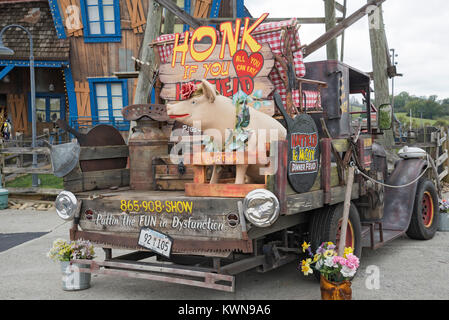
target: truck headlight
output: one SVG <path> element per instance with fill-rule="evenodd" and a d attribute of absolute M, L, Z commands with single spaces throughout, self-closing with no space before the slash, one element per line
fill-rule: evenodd
<path fill-rule="evenodd" d="M 280 207 L 279 202 L 275 195 L 271 192 L 267 190 L 263 189 L 258 189 L 252 191 L 248 193 L 243 202 L 243 211 L 245 216 L 247 220 L 253 224 L 258 227 L 268 227 L 272 225 L 279 217 Z"/>
<path fill-rule="evenodd" d="M 55 206 L 58 216 L 64 220 L 72 220 L 74 217 L 77 207 L 77 200 L 74 194 L 68 191 L 64 191 L 60 192 L 55 201 Z"/>

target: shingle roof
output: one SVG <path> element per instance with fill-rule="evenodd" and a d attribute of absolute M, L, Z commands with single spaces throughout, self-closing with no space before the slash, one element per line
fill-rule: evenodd
<path fill-rule="evenodd" d="M 70 43 L 68 39 L 58 39 L 50 9 L 47 1 L 34 1 L 8 0 L 0 0 L 0 29 L 7 25 L 14 24 L 18 24 L 28 29 L 31 33 L 33 37 L 34 54 L 35 60 L 69 60 Z M 29 56 L 29 40 L 27 34 L 20 29 L 12 28 L 5 31 L 3 35 L 3 43 L 9 48 L 13 49 L 15 52 L 14 56 L 7 57 L 7 59 L 21 59 L 28 60 Z M 0 56 L 0 60 L 5 58 Z"/>

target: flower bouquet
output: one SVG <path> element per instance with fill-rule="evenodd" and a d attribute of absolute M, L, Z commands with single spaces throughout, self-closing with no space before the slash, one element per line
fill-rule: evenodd
<path fill-rule="evenodd" d="M 359 258 L 353 254 L 353 248 L 345 248 L 343 256 L 337 256 L 336 246 L 331 242 L 324 242 L 317 250 L 315 254 L 313 254 L 309 244 L 304 242 L 302 246 L 303 252 L 308 254 L 310 258 L 307 258 L 301 262 L 301 271 L 306 275 L 313 274 L 316 270 L 320 275 L 320 283 L 322 298 L 324 300 L 350 300 L 352 295 L 351 284 L 350 280 L 354 277 L 359 265 Z"/>
<path fill-rule="evenodd" d="M 80 264 L 71 262 L 74 259 L 83 259 L 90 260 L 94 258 L 95 256 L 94 246 L 89 241 L 81 240 L 67 242 L 66 240 L 58 239 L 53 242 L 52 246 L 46 256 L 55 261 L 59 261 L 61 266 L 61 270 L 63 274 L 63 289 L 68 291 L 71 290 L 79 290 L 86 289 L 90 287 L 91 274 L 79 272 L 79 268 L 89 268 L 89 264 Z"/>

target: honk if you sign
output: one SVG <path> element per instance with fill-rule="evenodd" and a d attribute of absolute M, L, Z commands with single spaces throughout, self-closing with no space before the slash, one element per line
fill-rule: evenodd
<path fill-rule="evenodd" d="M 252 24 L 248 19 L 237 19 L 234 23 L 230 22 L 222 23 L 218 29 L 208 26 L 204 26 L 192 31 L 187 31 L 181 34 L 176 34 L 172 55 L 168 61 L 160 66 L 160 80 L 164 84 L 161 94 L 162 98 L 169 101 L 181 101 L 181 88 L 184 83 L 192 82 L 198 85 L 203 78 L 213 84 L 221 95 L 228 97 L 232 97 L 240 90 L 251 96 L 256 91 L 261 99 L 266 99 L 275 88 L 268 77 L 274 66 L 274 57 L 268 44 L 261 44 L 253 37 L 253 32 L 264 20 L 269 14 L 265 14 Z"/>

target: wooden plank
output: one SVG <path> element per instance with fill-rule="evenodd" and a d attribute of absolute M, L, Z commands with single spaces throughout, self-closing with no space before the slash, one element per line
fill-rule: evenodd
<path fill-rule="evenodd" d="M 264 184 L 212 184 L 190 183 L 186 183 L 185 188 L 185 195 L 191 197 L 220 197 L 239 198 L 243 198 L 250 192 L 257 189 L 263 189 L 267 186 Z"/>
<path fill-rule="evenodd" d="M 264 165 L 268 163 L 269 159 L 267 154 L 261 155 L 257 152 L 252 152 L 247 151 L 243 152 L 201 152 L 200 156 L 197 154 L 192 154 L 188 153 L 184 154 L 184 163 L 186 164 L 198 166 L 221 165 L 251 164 L 260 164 Z"/>
<path fill-rule="evenodd" d="M 332 205 L 344 202 L 346 186 L 338 186 L 337 187 L 333 187 L 331 190 L 331 198 L 330 205 Z M 354 183 L 353 185 L 351 199 L 358 199 L 359 197 L 359 185 L 358 183 Z"/>
<path fill-rule="evenodd" d="M 445 170 L 441 173 L 439 175 L 439 179 L 440 181 L 444 179 L 445 177 L 449 175 L 449 168 L 447 167 L 445 167 Z"/>
<path fill-rule="evenodd" d="M 316 190 L 318 191 L 313 191 L 300 194 L 290 195 L 287 198 L 287 215 L 294 215 L 298 213 L 305 212 L 323 207 L 324 203 L 323 201 L 324 197 L 324 194 L 322 190 Z"/>
<path fill-rule="evenodd" d="M 362 18 L 369 12 L 368 8 L 371 6 L 379 6 L 387 0 L 370 0 L 367 4 L 362 7 L 347 18 L 343 20 L 336 26 L 328 31 L 313 42 L 309 45 L 304 48 L 304 58 L 308 56 L 314 52 L 318 50 L 325 45 L 330 41 L 335 38 L 339 36 L 349 27 L 358 21 Z"/>
<path fill-rule="evenodd" d="M 297 18 L 297 22 L 300 24 L 324 24 L 325 22 L 325 18 L 323 17 L 300 17 L 302 18 Z M 212 23 L 214 24 L 218 24 L 229 21 L 230 20 L 229 18 L 221 17 L 216 17 L 212 18 L 197 18 L 198 21 L 203 24 L 208 24 Z M 291 19 L 291 17 L 281 17 L 271 18 L 269 17 L 264 20 L 264 22 L 276 22 L 283 21 Z M 258 18 L 249 18 L 249 19 L 251 23 L 255 22 Z M 342 18 L 336 18 L 336 22 L 340 22 L 344 19 Z M 176 23 L 182 23 L 180 19 L 177 19 Z"/>
<path fill-rule="evenodd" d="M 154 0 L 157 2 L 175 15 L 181 19 L 184 23 L 189 25 L 191 28 L 195 29 L 200 28 L 201 24 L 198 20 L 187 13 L 170 0 Z"/>
<path fill-rule="evenodd" d="M 19 95 L 14 94 L 10 94 L 7 96 L 7 100 L 10 105 L 8 109 L 11 111 L 13 130 L 16 132 L 20 131 L 21 132 L 28 132 L 28 118 L 27 113 L 28 115 L 27 109 L 25 103 L 25 98 L 23 94 Z"/>
<path fill-rule="evenodd" d="M 194 183 L 198 184 L 202 184 L 206 183 L 206 166 L 194 166 Z"/>
<path fill-rule="evenodd" d="M 79 179 L 69 180 L 64 179 L 64 188 L 69 191 L 75 192 L 88 191 L 98 189 L 105 189 L 113 187 L 129 186 L 129 169 L 116 169 L 114 170 L 110 170 L 87 172 L 81 172 Z"/>
<path fill-rule="evenodd" d="M 185 190 L 185 184 L 188 182 L 192 182 L 193 180 L 193 176 L 192 179 L 188 180 L 184 179 L 172 179 L 168 180 L 156 179 L 156 189 L 159 190 L 166 190 L 181 191 Z"/>
<path fill-rule="evenodd" d="M 129 156 L 129 147 L 126 145 L 122 145 L 120 146 L 107 146 L 85 147 L 81 147 L 79 160 L 95 160 L 102 159 L 123 158 Z"/>
<path fill-rule="evenodd" d="M 336 26 L 336 17 L 335 0 L 325 0 L 325 15 L 326 23 L 325 21 L 326 31 L 330 30 Z M 328 41 L 326 46 L 327 52 L 327 60 L 338 60 L 338 51 L 337 40 L 338 39 L 334 38 Z"/>
<path fill-rule="evenodd" d="M 4 148 L 0 149 L 0 153 L 5 154 L 45 154 L 49 155 L 50 153 L 50 149 L 46 147 L 38 147 L 34 148 L 30 147 L 12 147 L 10 148 Z"/>
<path fill-rule="evenodd" d="M 8 187 L 8 189 L 10 196 L 15 195 L 27 195 L 31 194 L 42 195 L 58 195 L 59 193 L 63 191 L 63 189 L 43 188 L 34 187 L 26 188 L 18 188 Z"/>
<path fill-rule="evenodd" d="M 349 141 L 346 139 L 332 139 L 332 145 L 334 148 L 336 152 L 346 152 L 349 150 L 350 144 L 349 146 Z"/>
<path fill-rule="evenodd" d="M 449 158 L 448 151 L 449 150 L 445 150 L 443 154 L 437 159 L 436 163 L 436 167 L 438 167 L 442 164 Z"/>
<path fill-rule="evenodd" d="M 209 13 L 212 2 L 212 0 L 196 0 L 195 5 L 193 16 L 196 18 L 204 18 L 208 17 L 208 13 Z"/>
<path fill-rule="evenodd" d="M 4 174 L 11 174 L 13 173 L 18 174 L 53 174 L 53 170 L 52 169 L 24 167 L 19 168 L 15 167 L 5 167 L 2 169 Z"/>

